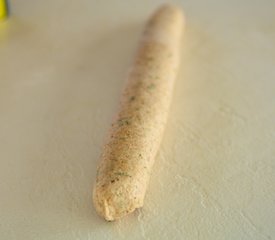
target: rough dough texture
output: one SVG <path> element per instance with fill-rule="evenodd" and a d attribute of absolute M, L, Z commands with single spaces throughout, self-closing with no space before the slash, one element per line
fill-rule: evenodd
<path fill-rule="evenodd" d="M 122 219 L 109 223 L 97 214 L 92 204 L 92 184 L 96 177 L 96 170 L 101 150 L 126 79 L 127 68 L 131 65 L 145 21 L 164 0 L 131 0 L 127 1 L 93 0 L 11 0 L 11 19 L 0 24 L 0 240 L 7 240 L 130 240 L 210 240 L 275 240 L 275 150 L 274 146 L 275 120 L 274 96 L 275 88 L 275 1 L 245 0 L 166 0 L 183 7 L 187 20 L 182 42 L 181 62 L 162 142 L 156 157 L 143 207 Z"/>
<path fill-rule="evenodd" d="M 93 199 L 97 212 L 107 220 L 115 220 L 129 213 L 142 206 L 155 156 L 159 147 L 167 117 L 175 80 L 179 64 L 179 55 L 181 35 L 183 28 L 183 16 L 181 10 L 175 6 L 163 5 L 151 18 L 145 28 L 135 60 L 129 74 L 127 83 L 122 95 L 119 111 L 113 122 L 108 140 L 103 149 L 99 166 L 97 171 L 96 184 L 94 188 Z"/>

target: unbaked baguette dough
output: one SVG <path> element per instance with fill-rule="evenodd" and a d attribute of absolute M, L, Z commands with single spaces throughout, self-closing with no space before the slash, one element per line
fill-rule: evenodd
<path fill-rule="evenodd" d="M 147 24 L 134 62 L 129 74 L 128 80 L 122 95 L 119 110 L 113 122 L 107 142 L 104 146 L 97 172 L 96 182 L 93 192 L 93 200 L 97 212 L 107 220 L 110 221 L 120 218 L 132 212 L 137 208 L 142 207 L 155 156 L 159 147 L 167 118 L 174 83 L 176 76 L 179 63 L 179 51 L 181 36 L 184 24 L 182 11 L 177 7 L 168 5 L 164 5 L 156 11 Z"/>

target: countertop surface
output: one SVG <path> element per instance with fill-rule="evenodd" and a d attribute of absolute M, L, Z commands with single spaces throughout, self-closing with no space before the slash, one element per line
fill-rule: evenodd
<path fill-rule="evenodd" d="M 122 239 L 233 239 L 262 240 L 275 239 L 275 31 L 274 1 L 244 0 L 172 1 L 184 8 L 187 21 L 182 50 L 182 60 L 165 135 L 155 163 L 144 207 L 120 221 L 109 223 L 98 217 L 93 207 L 91 197 L 98 158 L 113 115 L 146 18 L 163 2 L 156 0 L 145 1 L 35 0 L 11 0 L 12 17 L 0 25 L 0 240 L 26 239 L 31 240 Z"/>

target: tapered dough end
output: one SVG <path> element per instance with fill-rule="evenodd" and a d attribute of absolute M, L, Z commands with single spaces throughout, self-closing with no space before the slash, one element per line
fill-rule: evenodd
<path fill-rule="evenodd" d="M 183 12 L 182 8 L 176 5 L 166 3 L 166 4 L 161 5 L 156 11 L 156 13 L 163 11 L 168 11 L 172 13 L 174 15 L 178 15 L 182 17 L 183 17 Z"/>
<path fill-rule="evenodd" d="M 145 28 L 145 31 L 143 35 L 143 42 L 156 42 L 170 48 L 179 48 L 181 41 L 178 40 L 181 39 L 182 35 L 185 25 L 185 19 L 184 14 L 181 8 L 177 6 L 168 4 L 163 4 L 165 5 L 160 6 L 149 19 Z"/>
<path fill-rule="evenodd" d="M 182 8 L 176 5 L 168 4 L 164 4 L 160 6 L 151 17 L 150 20 L 159 23 L 159 25 L 170 25 L 173 21 L 179 22 L 184 25 L 185 23 L 185 18 L 184 13 Z M 166 24 L 163 23 L 166 22 Z"/>
<path fill-rule="evenodd" d="M 118 183 L 109 184 L 109 186 L 104 186 L 104 188 L 94 186 L 93 196 L 93 200 L 97 213 L 108 221 L 113 221 L 121 218 L 131 213 L 136 209 L 143 206 L 143 202 L 144 194 L 138 194 L 137 189 L 132 187 L 135 186 L 130 182 L 125 181 L 124 184 Z"/>

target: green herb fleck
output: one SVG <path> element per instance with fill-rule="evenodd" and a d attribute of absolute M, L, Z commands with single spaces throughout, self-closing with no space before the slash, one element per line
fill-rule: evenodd
<path fill-rule="evenodd" d="M 152 83 L 152 85 L 151 83 L 148 87 L 147 85 L 147 89 L 152 90 L 156 88 L 156 85 Z"/>
<path fill-rule="evenodd" d="M 128 118 L 121 118 L 123 119 L 118 119 L 117 121 L 119 126 L 128 125 L 130 124 L 130 122 Z"/>
<path fill-rule="evenodd" d="M 126 140 L 126 138 L 124 137 L 120 137 L 117 139 L 122 140 Z"/>
<path fill-rule="evenodd" d="M 121 176 L 125 176 L 132 177 L 132 176 L 125 172 L 115 172 L 114 174 Z"/>
<path fill-rule="evenodd" d="M 136 100 L 135 99 L 135 96 L 131 96 L 129 100 L 132 101 Z"/>

